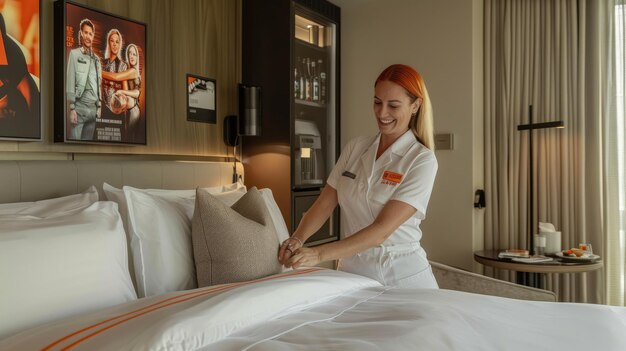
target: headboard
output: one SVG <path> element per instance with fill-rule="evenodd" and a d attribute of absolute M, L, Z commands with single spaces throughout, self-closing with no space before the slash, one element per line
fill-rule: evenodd
<path fill-rule="evenodd" d="M 127 185 L 139 188 L 176 189 L 193 189 L 198 186 L 205 187 L 232 184 L 233 163 L 227 162 L 167 161 L 67 161 L 63 160 L 35 161 L 0 161 L 0 203 L 4 203 L 34 201 L 80 193 L 92 185 L 97 187 L 101 199 L 106 199 L 102 191 L 102 183 L 106 182 L 115 187 L 121 187 Z M 243 166 L 238 162 L 238 174 L 243 174 Z"/>

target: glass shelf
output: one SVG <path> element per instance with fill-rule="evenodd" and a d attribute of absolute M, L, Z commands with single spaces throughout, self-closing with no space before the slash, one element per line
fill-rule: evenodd
<path fill-rule="evenodd" d="M 297 44 L 307 48 L 315 50 L 321 52 L 325 52 L 331 48 L 329 47 L 322 47 L 312 44 L 307 41 L 304 41 L 300 39 L 296 38 L 294 42 Z"/>
<path fill-rule="evenodd" d="M 295 103 L 297 104 L 314 107 L 322 108 L 326 108 L 326 104 L 322 104 L 317 102 L 304 100 L 299 99 L 295 99 Z"/>

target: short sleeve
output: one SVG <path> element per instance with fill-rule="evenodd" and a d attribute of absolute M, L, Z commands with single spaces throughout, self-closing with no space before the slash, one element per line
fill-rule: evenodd
<path fill-rule="evenodd" d="M 340 178 L 342 173 L 346 168 L 349 159 L 355 144 L 357 140 L 352 140 L 346 145 L 342 151 L 340 156 L 337 162 L 333 168 L 327 180 L 327 184 L 336 189 Z"/>
<path fill-rule="evenodd" d="M 427 207 L 432 191 L 438 167 L 437 161 L 433 152 L 429 150 L 427 152 L 421 153 L 406 174 L 404 179 L 394 193 L 390 200 L 395 200 L 404 202 L 414 207 L 417 211 L 416 216 L 420 219 L 424 219 L 426 214 Z"/>

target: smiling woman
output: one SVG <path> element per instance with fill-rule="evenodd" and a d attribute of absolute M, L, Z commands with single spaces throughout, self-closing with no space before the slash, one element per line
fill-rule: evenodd
<path fill-rule="evenodd" d="M 384 285 L 429 288 L 438 288 L 420 241 L 422 235 L 419 225 L 425 216 L 437 169 L 437 162 L 433 152 L 432 117 L 430 102 L 424 82 L 419 73 L 409 66 L 397 64 L 387 67 L 375 81 L 374 113 L 380 133 L 374 137 L 360 137 L 348 143 L 328 179 L 327 185 L 311 208 L 304 216 L 292 237 L 284 241 L 279 252 L 279 261 L 288 267 L 311 266 L 323 261 L 339 259 L 339 269 L 376 279 Z M 320 228 L 338 204 L 345 222 L 342 235 L 343 240 L 311 248 L 302 247 L 302 243 Z"/>

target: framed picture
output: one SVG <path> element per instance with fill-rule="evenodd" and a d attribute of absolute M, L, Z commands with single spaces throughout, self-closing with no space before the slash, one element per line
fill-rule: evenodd
<path fill-rule="evenodd" d="M 55 107 L 55 142 L 75 142 L 146 145 L 147 141 L 146 129 L 147 71 L 146 24 L 111 14 L 69 1 L 57 0 L 54 5 Z"/>
<path fill-rule="evenodd" d="M 41 0 L 23 0 L 21 1 L 0 1 L 0 139 L 17 140 L 41 140 L 41 97 L 40 88 L 41 68 L 40 55 L 41 47 L 40 43 L 41 33 Z"/>
<path fill-rule="evenodd" d="M 216 81 L 213 79 L 187 74 L 187 121 L 202 122 L 216 124 Z"/>

